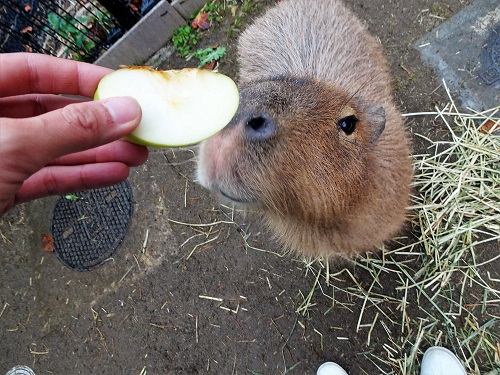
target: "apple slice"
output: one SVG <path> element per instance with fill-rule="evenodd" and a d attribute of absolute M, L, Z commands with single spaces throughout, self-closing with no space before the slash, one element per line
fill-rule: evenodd
<path fill-rule="evenodd" d="M 164 71 L 154 70 L 148 67 L 125 67 L 110 73 L 101 80 L 95 93 L 94 100 L 118 96 L 131 96 L 139 102 L 142 110 L 142 120 L 140 124 L 132 133 L 124 138 L 128 141 L 142 145 L 164 147 L 179 147 L 195 144 L 215 134 L 228 124 L 234 115 L 239 105 L 239 95 L 237 87 L 232 79 L 224 75 L 212 71 L 197 69 L 168 70 Z"/>

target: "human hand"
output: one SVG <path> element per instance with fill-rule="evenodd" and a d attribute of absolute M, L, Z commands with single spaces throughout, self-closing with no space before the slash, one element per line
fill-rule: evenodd
<path fill-rule="evenodd" d="M 139 165 L 146 161 L 148 155 L 147 148 L 118 140 L 130 132 L 140 123 L 141 111 L 137 102 L 131 98 L 114 98 L 90 102 L 82 97 L 92 98 L 100 79 L 111 71 L 108 69 L 89 64 L 36 54 L 22 53 L 0 54 L 0 216 L 16 204 L 45 196 L 108 186 L 125 180 L 128 176 L 130 167 Z M 66 97 L 59 94 L 76 95 L 81 97 Z"/>

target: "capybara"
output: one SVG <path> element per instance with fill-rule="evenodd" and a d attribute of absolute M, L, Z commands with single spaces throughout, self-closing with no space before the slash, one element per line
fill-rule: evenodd
<path fill-rule="evenodd" d="M 227 201 L 262 213 L 269 227 L 285 248 L 312 257 L 350 256 L 376 249 L 396 235 L 404 222 L 411 191 L 412 165 L 410 157 L 410 142 L 401 117 L 392 97 L 391 80 L 381 46 L 366 30 L 353 13 L 337 0 L 286 0 L 279 3 L 258 19 L 241 34 L 238 47 L 240 70 L 238 82 L 241 96 L 240 106 L 233 120 L 219 133 L 200 145 L 197 178 L 200 183 Z"/>

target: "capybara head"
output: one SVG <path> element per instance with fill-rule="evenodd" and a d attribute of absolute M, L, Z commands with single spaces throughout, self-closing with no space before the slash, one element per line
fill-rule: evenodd
<path fill-rule="evenodd" d="M 363 195 L 366 188 L 366 176 L 369 172 L 371 150 L 385 127 L 385 113 L 383 107 L 349 95 L 329 84 L 306 78 L 278 77 L 241 86 L 241 104 L 236 115 L 228 126 L 219 133 L 201 145 L 198 179 L 201 184 L 233 203 L 256 209 L 264 213 L 274 228 L 293 222 L 306 228 L 311 227 L 327 228 L 333 226 L 342 231 L 342 223 Z M 288 243 L 285 237 L 282 242 Z"/>

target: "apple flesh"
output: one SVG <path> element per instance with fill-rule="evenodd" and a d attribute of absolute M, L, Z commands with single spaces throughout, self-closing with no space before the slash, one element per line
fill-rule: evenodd
<path fill-rule="evenodd" d="M 169 147 L 179 147 L 195 144 L 215 134 L 228 124 L 236 112 L 239 104 L 239 95 L 237 87 L 232 79 L 222 74 L 207 70 L 186 68 L 181 70 L 170 70 L 164 71 L 154 70 L 148 67 L 125 67 L 110 73 L 101 80 L 95 93 L 94 100 L 120 96 L 131 96 L 137 100 L 142 110 L 142 120 L 138 127 L 130 134 L 124 138 L 128 141 L 146 146 Z"/>

